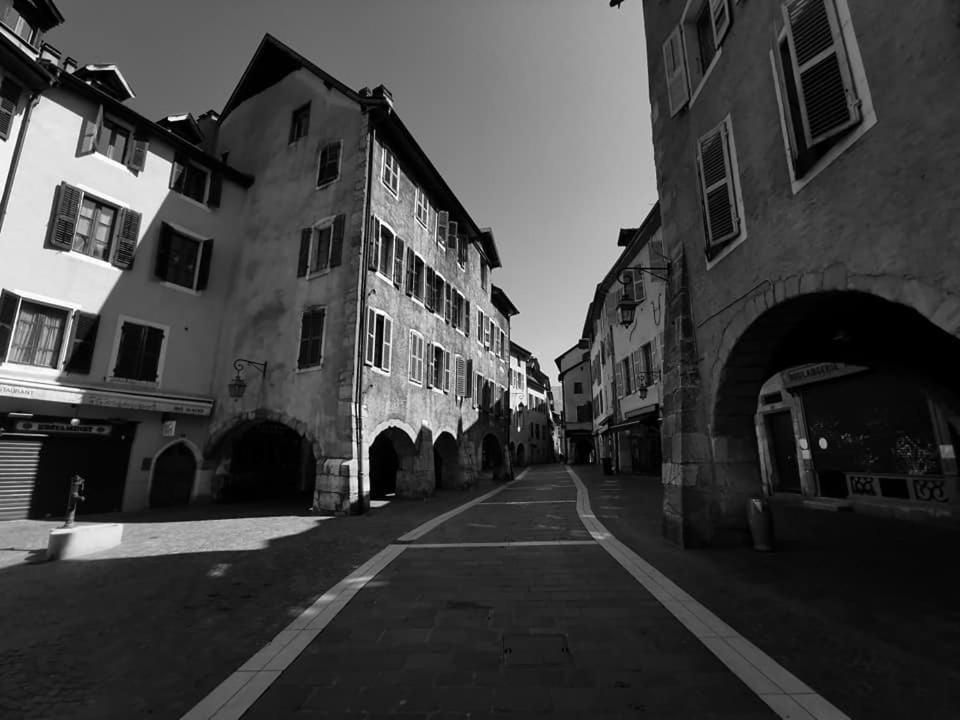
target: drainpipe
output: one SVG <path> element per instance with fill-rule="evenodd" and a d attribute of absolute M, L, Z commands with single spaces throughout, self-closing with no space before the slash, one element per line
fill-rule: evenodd
<path fill-rule="evenodd" d="M 32 114 L 33 109 L 39 100 L 39 93 L 32 93 L 26 105 L 23 118 L 20 126 L 9 169 L 0 201 L 0 229 L 2 229 L 15 176 L 17 172 L 24 142 Z"/>
<path fill-rule="evenodd" d="M 372 231 L 370 224 L 372 184 L 373 152 L 375 140 L 375 131 L 371 128 L 367 135 L 367 178 L 362 225 L 362 236 L 359 309 L 359 332 L 357 340 L 357 351 L 355 369 L 355 395 L 354 406 L 357 441 L 357 459 L 358 501 L 356 514 L 363 514 L 367 508 L 364 497 L 363 443 L 362 438 L 363 424 L 362 420 L 363 390 L 363 365 L 364 344 L 366 340 L 367 296 L 368 234 Z"/>

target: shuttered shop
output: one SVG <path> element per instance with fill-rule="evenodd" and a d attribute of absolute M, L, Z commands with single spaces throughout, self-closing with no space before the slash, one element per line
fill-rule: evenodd
<path fill-rule="evenodd" d="M 28 517 L 44 439 L 40 437 L 20 437 L 3 435 L 0 439 L 0 520 L 19 519 Z"/>

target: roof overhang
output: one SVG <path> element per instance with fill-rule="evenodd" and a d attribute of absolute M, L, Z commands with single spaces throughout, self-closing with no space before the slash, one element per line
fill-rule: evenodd
<path fill-rule="evenodd" d="M 519 358 L 524 360 L 528 359 L 532 356 L 532 352 L 521 346 L 517 343 L 511 339 L 510 344 L 510 353 L 517 356 Z"/>
<path fill-rule="evenodd" d="M 83 80 L 98 84 L 103 91 L 121 102 L 135 98 L 135 94 L 117 66 L 113 64 L 89 64 L 75 70 L 73 76 Z"/>
<path fill-rule="evenodd" d="M 498 285 L 492 285 L 491 299 L 493 304 L 504 316 L 509 318 L 519 314 L 519 311 L 506 294 Z"/>
<path fill-rule="evenodd" d="M 167 129 L 187 141 L 193 144 L 198 145 L 202 143 L 204 139 L 204 135 L 199 125 L 194 117 L 189 113 L 188 114 L 170 115 L 156 122 L 158 125 Z"/>
<path fill-rule="evenodd" d="M 4 73 L 10 75 L 19 80 L 29 89 L 36 92 L 50 87 L 53 81 L 53 75 L 47 68 L 46 64 L 38 63 L 32 58 L 27 56 L 21 48 L 17 46 L 2 33 L 0 33 L 0 67 L 4 68 Z"/>
<path fill-rule="evenodd" d="M 36 25 L 45 32 L 63 23 L 65 18 L 55 4 L 50 0 L 17 0 L 16 4 L 28 6 L 32 10 L 31 15 L 31 19 L 36 21 Z"/>

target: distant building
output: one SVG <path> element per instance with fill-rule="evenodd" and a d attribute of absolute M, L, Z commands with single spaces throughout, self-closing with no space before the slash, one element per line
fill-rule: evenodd
<path fill-rule="evenodd" d="M 561 409 L 562 439 L 561 450 L 567 462 L 577 464 L 591 462 L 594 456 L 593 441 L 593 402 L 591 398 L 591 375 L 590 342 L 585 338 L 554 360 L 559 372 L 558 378 L 561 384 Z"/>
<path fill-rule="evenodd" d="M 531 352 L 515 342 L 510 342 L 511 402 L 510 450 L 514 465 L 520 467 L 532 464 L 551 462 L 555 459 L 551 409 L 549 380 L 540 370 L 538 361 Z"/>

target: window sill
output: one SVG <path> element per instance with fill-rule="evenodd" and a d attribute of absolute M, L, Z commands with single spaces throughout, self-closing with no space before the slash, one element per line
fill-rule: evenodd
<path fill-rule="evenodd" d="M 161 281 L 161 285 L 175 291 L 194 296 L 199 296 L 202 294 L 200 291 L 167 281 Z"/>
<path fill-rule="evenodd" d="M 211 208 L 205 204 L 190 197 L 171 189 L 171 193 L 178 196 L 185 202 L 190 205 L 192 205 L 209 213 L 213 212 Z"/>
<path fill-rule="evenodd" d="M 408 378 L 408 382 L 413 385 L 417 387 L 421 387 L 423 386 L 423 382 L 410 378 Z"/>
<path fill-rule="evenodd" d="M 429 233 L 429 230 L 428 223 L 423 222 L 419 217 L 415 217 L 416 221 L 418 225 L 420 225 L 423 229 Z"/>
<path fill-rule="evenodd" d="M 107 164 L 130 173 L 137 174 L 137 171 L 132 170 L 130 167 L 103 154 L 98 151 L 94 150 L 95 151 L 89 154 L 97 158 L 101 161 Z"/>
<path fill-rule="evenodd" d="M 394 199 L 399 200 L 399 181 L 396 191 L 387 184 L 381 176 L 381 184 Z"/>
<path fill-rule="evenodd" d="M 323 277 L 329 275 L 331 271 L 331 267 L 328 267 L 317 270 L 309 271 L 305 277 L 305 279 L 310 280 L 320 277 Z"/>
<path fill-rule="evenodd" d="M 706 266 L 706 270 L 709 271 L 729 255 L 747 239 L 747 232 L 742 232 L 739 237 L 728 245 L 717 255 L 712 259 L 707 261 Z"/>
<path fill-rule="evenodd" d="M 41 366 L 7 361 L 0 363 L 0 370 L 28 376 L 32 376 L 41 379 L 56 379 L 62 372 L 59 367 L 55 368 L 47 366 Z"/>
<path fill-rule="evenodd" d="M 155 381 L 146 381 L 119 377 L 110 375 L 105 378 L 108 382 L 137 387 L 152 388 L 159 388 L 160 384 L 159 379 Z"/>
<path fill-rule="evenodd" d="M 123 269 L 115 266 L 107 260 L 103 260 L 86 255 L 80 252 L 53 247 L 48 248 L 56 251 L 63 255 L 67 255 L 78 261 L 96 266 L 105 269 L 109 269 L 118 273 L 123 272 Z"/>
<path fill-rule="evenodd" d="M 366 367 L 370 370 L 378 374 L 390 378 L 391 374 L 389 370 L 385 370 L 377 366 L 370 364 L 365 363 Z"/>
<path fill-rule="evenodd" d="M 705 84 L 719 60 L 722 54 L 722 47 L 719 47 L 714 56 L 691 95 L 688 104 L 688 110 L 692 109 L 694 104 Z"/>
<path fill-rule="evenodd" d="M 338 183 L 340 177 L 339 174 L 336 178 L 332 179 L 321 184 L 317 184 L 315 190 L 323 190 L 328 188 Z"/>
<path fill-rule="evenodd" d="M 796 195 L 809 183 L 825 170 L 841 155 L 845 152 L 877 123 L 877 119 L 875 113 L 870 113 L 870 115 L 863 118 L 858 126 L 841 140 L 836 143 L 800 178 L 796 178 L 793 169 L 793 165 L 789 150 L 787 156 L 788 170 L 790 177 L 792 194 Z"/>
<path fill-rule="evenodd" d="M 299 367 L 294 369 L 294 375 L 300 375 L 314 373 L 323 370 L 324 364 L 322 358 L 320 363 L 316 365 L 311 365 L 306 367 L 300 368 Z"/>

